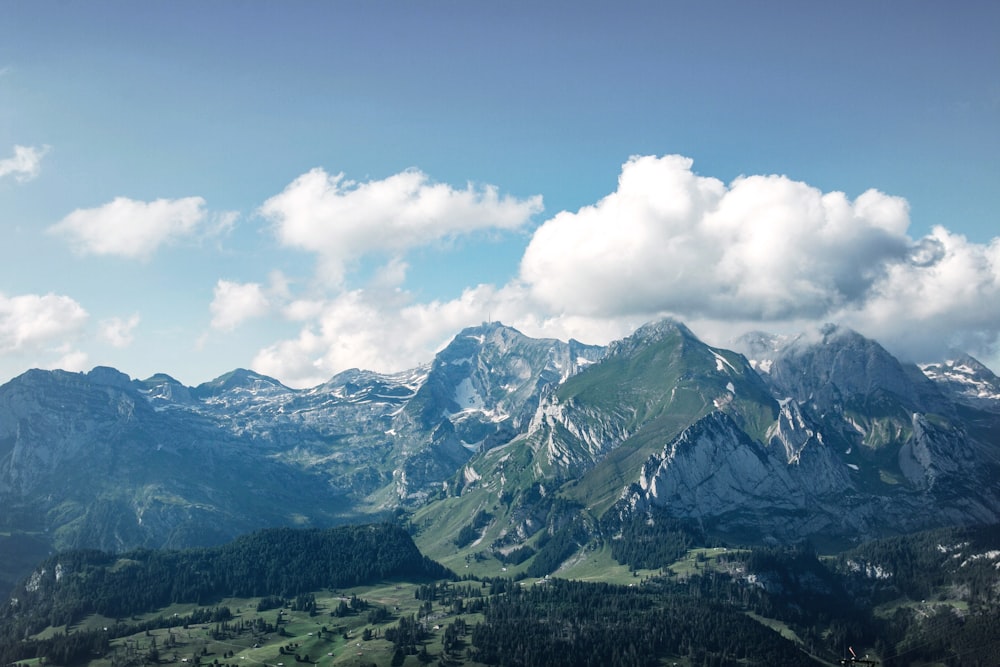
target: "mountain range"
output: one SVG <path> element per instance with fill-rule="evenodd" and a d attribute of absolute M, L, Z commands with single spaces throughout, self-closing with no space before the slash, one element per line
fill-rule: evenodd
<path fill-rule="evenodd" d="M 49 551 L 85 547 L 117 551 L 139 547 L 179 547 L 215 545 L 258 528 L 288 525 L 322 527 L 406 514 L 421 550 L 451 567 L 472 553 L 504 560 L 520 552 L 528 568 L 564 536 L 572 551 L 596 539 L 614 539 L 614 526 L 637 515 L 661 515 L 688 522 L 707 534 L 760 542 L 853 541 L 933 527 L 998 522 L 1000 510 L 1000 378 L 968 355 L 921 367 L 899 361 L 875 341 L 834 325 L 792 338 L 749 333 L 725 349 L 708 346 L 680 322 L 668 319 L 643 326 L 628 337 L 605 346 L 531 338 L 496 322 L 462 330 L 429 364 L 395 375 L 350 369 L 311 389 L 297 390 L 246 369 L 191 388 L 162 373 L 140 381 L 107 367 L 83 373 L 31 370 L 0 387 L 0 541 L 1 585 L 11 584 Z"/>

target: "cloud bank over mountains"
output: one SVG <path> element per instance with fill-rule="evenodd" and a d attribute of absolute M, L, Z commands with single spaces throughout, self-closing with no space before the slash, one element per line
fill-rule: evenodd
<path fill-rule="evenodd" d="M 696 174 L 690 157 L 671 155 L 634 157 L 623 165 L 615 192 L 576 212 L 560 211 L 536 228 L 523 255 L 518 278 L 503 286 L 469 285 L 457 300 L 422 302 L 405 290 L 352 289 L 289 310 L 304 313 L 300 335 L 263 349 L 253 362 L 257 369 L 305 385 L 321 382 L 333 372 L 355 365 L 393 371 L 425 360 L 460 327 L 492 316 L 532 334 L 599 342 L 623 335 L 645 320 L 669 314 L 693 323 L 698 332 L 720 344 L 750 328 L 793 330 L 826 321 L 842 322 L 885 343 L 903 356 L 916 360 L 936 358 L 956 345 L 988 359 L 995 353 L 1000 325 L 1000 238 L 984 247 L 938 226 L 928 238 L 910 238 L 907 201 L 871 189 L 851 200 L 842 192 L 826 192 L 779 174 L 742 176 L 727 185 L 717 179 Z M 353 245 L 353 251 L 389 254 L 437 238 L 440 227 L 410 229 L 403 245 L 393 237 L 388 215 L 371 215 L 363 246 Z M 360 228 L 361 212 L 352 206 L 350 224 L 309 248 L 323 261 L 337 256 L 337 237 Z M 336 215 L 311 218 L 312 225 L 336 225 Z M 511 208 L 530 216 L 534 206 L 510 203 Z"/>
<path fill-rule="evenodd" d="M 315 386 L 347 367 L 397 371 L 426 361 L 459 329 L 492 317 L 530 334 L 601 343 L 626 334 L 643 322 L 668 314 L 686 321 L 707 340 L 719 344 L 748 329 L 791 331 L 826 321 L 840 322 L 880 340 L 901 356 L 915 360 L 934 359 L 956 345 L 995 364 L 1000 326 L 1000 238 L 978 245 L 940 225 L 924 238 L 911 238 L 908 202 L 901 198 L 870 189 L 853 198 L 780 175 L 743 175 L 729 183 L 696 173 L 690 157 L 636 155 L 622 165 L 616 190 L 577 211 L 559 211 L 539 222 L 543 209 L 541 195 L 521 198 L 501 194 L 497 186 L 467 184 L 463 189 L 436 182 L 416 168 L 362 183 L 318 168 L 302 174 L 240 224 L 258 224 L 277 252 L 304 253 L 313 262 L 293 281 L 277 266 L 260 266 L 261 276 L 220 276 L 204 309 L 213 336 L 225 336 L 264 318 L 279 320 L 298 332 L 263 346 L 247 364 L 292 386 Z M 80 253 L 148 260 L 162 246 L 233 225 L 237 214 L 211 211 L 202 197 L 142 202 L 120 197 L 98 208 L 75 210 L 49 229 Z M 423 247 L 443 247 L 457 238 L 498 238 L 518 233 L 530 235 L 514 277 L 505 285 L 464 285 L 462 274 L 448 277 L 464 288 L 454 300 L 429 300 L 407 285 L 408 256 Z M 0 350 L 59 349 L 59 340 L 79 337 L 89 315 L 67 295 L 0 297 Z M 103 339 L 121 347 L 142 335 L 139 313 L 103 322 Z M 0 161 L 0 175 L 31 173 L 30 158 L 21 168 Z M 362 279 L 359 267 L 366 262 L 381 267 Z"/>

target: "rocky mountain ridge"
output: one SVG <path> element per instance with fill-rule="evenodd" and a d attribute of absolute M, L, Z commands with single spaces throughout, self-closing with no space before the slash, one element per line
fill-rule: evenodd
<path fill-rule="evenodd" d="M 214 544 L 253 529 L 281 525 L 328 526 L 402 509 L 414 510 L 430 536 L 454 512 L 474 513 L 473 507 L 503 506 L 481 530 L 483 545 L 531 545 L 572 518 L 564 507 L 582 508 L 596 519 L 609 510 L 637 512 L 655 506 L 726 532 L 747 533 L 761 539 L 798 540 L 820 532 L 876 535 L 910 527 L 998 520 L 1000 494 L 989 481 L 999 463 L 1000 394 L 995 374 L 968 360 L 920 368 L 900 363 L 875 342 L 837 327 L 787 341 L 758 335 L 745 354 L 704 344 L 682 323 L 664 319 L 606 347 L 532 338 L 495 322 L 465 329 L 428 364 L 397 375 L 350 369 L 311 389 L 294 390 L 269 377 L 241 369 L 191 388 L 162 373 L 140 381 L 106 367 L 83 373 L 32 370 L 0 387 L 0 500 L 9 510 L 0 521 L 0 557 L 27 548 L 182 546 Z M 438 556 L 453 547 L 442 532 Z"/>

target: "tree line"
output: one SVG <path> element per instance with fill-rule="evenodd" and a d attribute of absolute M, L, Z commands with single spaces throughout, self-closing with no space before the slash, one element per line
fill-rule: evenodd
<path fill-rule="evenodd" d="M 663 595 L 654 590 L 552 579 L 545 584 L 514 588 L 485 602 L 485 620 L 472 628 L 470 658 L 487 664 L 558 667 L 621 666 L 655 667 L 666 659 L 686 656 L 696 665 L 758 664 L 775 666 L 812 664 L 806 656 L 781 636 L 731 607 L 682 595 Z"/>

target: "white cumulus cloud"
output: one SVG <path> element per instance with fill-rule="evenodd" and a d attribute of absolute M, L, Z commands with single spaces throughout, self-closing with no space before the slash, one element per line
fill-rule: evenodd
<path fill-rule="evenodd" d="M 913 242 L 904 234 L 909 222 L 906 201 L 870 189 L 852 202 L 841 192 L 828 193 L 783 176 L 742 176 L 727 186 L 718 180 L 694 174 L 691 159 L 679 156 L 632 158 L 623 166 L 617 190 L 594 205 L 557 215 L 538 228 L 522 259 L 521 276 L 534 294 L 556 312 L 611 316 L 668 311 L 695 317 L 764 320 L 823 315 L 841 304 L 865 298 L 872 285 L 894 264 L 906 260 Z"/>
<path fill-rule="evenodd" d="M 49 146 L 34 147 L 15 145 L 14 156 L 0 160 L 0 178 L 11 176 L 19 182 L 31 181 L 40 173 L 42 157 L 49 151 Z"/>
<path fill-rule="evenodd" d="M 49 228 L 49 232 L 67 239 L 80 254 L 113 255 L 129 258 L 147 259 L 163 244 L 191 234 L 207 219 L 204 199 L 200 197 L 190 197 L 178 199 L 157 199 L 149 203 L 118 196 L 113 201 L 96 208 L 75 210 L 58 223 Z"/>
<path fill-rule="evenodd" d="M 78 335 L 88 319 L 88 315 L 81 305 L 70 297 L 52 294 L 39 295 L 31 294 L 8 297 L 0 293 L 0 353 L 18 352 L 41 348 L 47 345 L 61 343 Z"/>
<path fill-rule="evenodd" d="M 321 384 L 337 372 L 350 368 L 372 369 L 387 372 L 410 368 L 430 360 L 434 351 L 458 329 L 468 325 L 470 303 L 479 300 L 474 295 L 446 303 L 413 304 L 402 292 L 393 297 L 378 291 L 352 290 L 343 292 L 325 301 L 293 302 L 286 313 L 289 319 L 308 317 L 297 337 L 278 342 L 260 351 L 251 366 L 262 373 L 275 375 L 292 386 L 306 387 Z"/>
<path fill-rule="evenodd" d="M 211 326 L 215 329 L 225 331 L 231 331 L 247 320 L 265 315 L 270 308 L 270 302 L 262 286 L 258 283 L 239 283 L 220 279 L 215 286 L 213 300 L 209 307 L 212 315 Z"/>
<path fill-rule="evenodd" d="M 395 258 L 412 248 L 478 231 L 518 229 L 543 208 L 540 195 L 523 200 L 500 195 L 494 186 L 455 188 L 446 184 L 434 183 L 420 170 L 408 170 L 383 179 L 359 183 L 345 178 L 344 174 L 331 175 L 318 167 L 298 177 L 279 194 L 267 200 L 260 208 L 260 213 L 273 224 L 278 238 L 285 245 L 317 253 L 324 279 L 333 284 L 341 284 L 348 263 L 366 254 L 385 254 Z"/>
<path fill-rule="evenodd" d="M 560 212 L 538 228 L 523 256 L 520 276 L 526 288 L 550 315 L 588 316 L 593 321 L 672 314 L 713 333 L 718 343 L 749 328 L 791 329 L 825 321 L 841 322 L 883 342 L 894 352 L 910 360 L 936 359 L 951 346 L 993 359 L 1000 348 L 1000 238 L 983 246 L 940 227 L 922 239 L 909 237 L 909 205 L 904 199 L 870 189 L 852 200 L 840 192 L 827 192 L 784 176 L 760 175 L 739 177 L 729 184 L 693 173 L 691 159 L 679 156 L 632 158 L 623 166 L 616 191 L 578 212 Z"/>
<path fill-rule="evenodd" d="M 878 282 L 865 302 L 840 314 L 839 319 L 879 340 L 896 352 L 913 361 L 936 360 L 953 348 L 981 355 L 985 361 L 998 356 L 1000 339 L 1000 238 L 995 238 L 988 244 L 977 244 L 940 226 L 934 229 L 923 245 L 935 248 L 936 261 L 926 264 L 914 262 L 893 265 Z"/>

